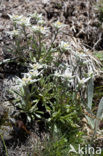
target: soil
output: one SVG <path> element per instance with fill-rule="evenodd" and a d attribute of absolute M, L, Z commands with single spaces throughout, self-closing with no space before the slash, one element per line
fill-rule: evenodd
<path fill-rule="evenodd" d="M 27 16 L 31 14 L 36 10 L 38 13 L 42 13 L 46 20 L 47 25 L 52 22 L 59 20 L 64 23 L 67 24 L 66 30 L 64 32 L 64 36 L 66 35 L 65 41 L 68 37 L 72 38 L 74 37 L 77 39 L 81 46 L 83 45 L 84 46 L 92 51 L 95 50 L 103 50 L 103 30 L 98 26 L 102 23 L 98 20 L 98 14 L 96 10 L 96 0 L 14 0 L 2 0 L 0 3 L 0 62 L 1 62 L 5 59 L 11 58 L 14 56 L 8 52 L 7 47 L 12 41 L 8 36 L 6 32 L 12 30 L 12 24 L 8 15 L 8 14 L 12 14 L 25 15 Z M 34 123 L 34 126 L 30 134 L 27 134 L 24 130 L 20 129 L 19 129 L 17 133 L 17 127 L 13 126 L 12 124 L 10 125 L 5 125 L 2 129 L 3 132 L 5 128 L 7 132 L 4 136 L 4 139 L 8 149 L 8 155 L 11 156 L 20 156 L 18 155 L 27 156 L 29 152 L 31 156 L 32 154 L 32 144 L 35 144 L 35 142 L 42 140 L 44 133 L 45 132 L 39 132 L 39 129 L 38 124 Z M 6 116 L 5 115 L 4 106 L 8 108 L 10 105 L 10 110 L 6 112 L 9 112 L 7 116 L 10 116 L 12 111 L 12 107 L 9 101 L 12 97 L 9 96 L 7 90 L 9 88 L 14 84 L 13 78 L 16 76 L 20 76 L 21 72 L 27 70 L 23 67 L 17 66 L 18 65 L 13 63 L 9 64 L 10 63 L 6 64 L 4 64 L 0 65 L 0 105 L 1 103 L 0 110 L 0 120 L 2 115 Z M 2 139 L 0 142 L 0 155 L 4 156 L 4 152 L 5 150 L 2 144 Z M 11 135 L 14 131 L 14 136 L 13 134 Z"/>

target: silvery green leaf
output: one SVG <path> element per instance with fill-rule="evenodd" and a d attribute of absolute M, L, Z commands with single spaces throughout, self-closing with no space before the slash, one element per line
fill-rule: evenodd
<path fill-rule="evenodd" d="M 38 114 L 36 114 L 34 115 L 38 118 L 40 118 L 42 117 Z"/>
<path fill-rule="evenodd" d="M 98 108 L 97 114 L 97 118 L 101 119 L 103 111 L 103 96 L 102 99 L 100 101 Z"/>
<path fill-rule="evenodd" d="M 57 133 L 58 131 L 57 125 L 55 123 L 54 125 L 54 133 Z"/>
<path fill-rule="evenodd" d="M 88 82 L 88 104 L 87 105 L 90 110 L 91 110 L 92 106 L 93 95 L 94 85 L 92 77 Z"/>
<path fill-rule="evenodd" d="M 95 125 L 94 119 L 91 118 L 86 115 L 86 120 L 87 118 L 88 123 L 91 127 L 93 130 Z"/>
<path fill-rule="evenodd" d="M 29 122 L 31 122 L 31 120 L 30 116 L 27 116 L 28 123 Z"/>
<path fill-rule="evenodd" d="M 103 111 L 103 96 L 102 99 L 101 99 L 99 104 L 97 113 L 96 117 L 97 119 L 96 118 L 95 123 L 94 136 L 96 134 L 99 126 L 100 121 L 102 117 Z M 99 119 L 100 119 L 100 120 L 99 121 Z"/>

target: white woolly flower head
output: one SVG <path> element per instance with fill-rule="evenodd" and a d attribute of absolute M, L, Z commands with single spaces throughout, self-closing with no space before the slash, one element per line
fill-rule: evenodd
<path fill-rule="evenodd" d="M 65 27 L 65 26 L 67 26 L 59 21 L 55 21 L 57 22 L 53 23 L 53 25 L 57 30 Z"/>
<path fill-rule="evenodd" d="M 70 46 L 68 42 L 61 41 L 61 43 L 59 45 L 60 49 L 63 50 L 69 50 L 70 48 Z"/>
<path fill-rule="evenodd" d="M 61 75 L 60 71 L 56 71 L 55 74 L 55 76 L 65 78 L 63 79 L 68 79 L 69 80 L 75 77 L 76 76 L 72 75 L 72 73 L 68 67 Z"/>
<path fill-rule="evenodd" d="M 35 64 L 30 64 L 30 67 L 35 70 L 37 70 L 43 68 L 43 65 L 39 63 L 33 63 Z"/>
<path fill-rule="evenodd" d="M 32 26 L 32 31 L 38 33 L 42 34 L 46 34 L 50 31 L 46 28 L 41 26 L 35 25 L 36 26 Z"/>
<path fill-rule="evenodd" d="M 31 18 L 33 18 L 37 21 L 39 21 L 43 19 L 43 18 L 42 14 L 38 14 L 35 10 L 35 12 L 29 16 L 31 16 Z"/>
<path fill-rule="evenodd" d="M 8 15 L 12 21 L 16 22 L 17 21 L 22 20 L 20 19 L 24 16 L 22 15 L 18 16 L 20 15 L 13 15 L 15 14 L 11 15 L 9 13 Z"/>
<path fill-rule="evenodd" d="M 18 78 L 19 82 L 21 86 L 25 86 L 25 85 L 34 83 L 38 81 L 39 79 L 38 80 L 37 76 L 40 75 L 40 71 L 39 73 L 38 70 L 33 70 L 28 73 L 25 73 L 22 79 Z"/>
<path fill-rule="evenodd" d="M 18 25 L 25 26 L 31 26 L 30 22 L 30 18 L 26 17 L 23 16 L 21 19 L 16 22 Z"/>
<path fill-rule="evenodd" d="M 78 75 L 77 77 L 79 85 L 83 85 L 87 82 L 88 82 L 90 78 L 91 77 L 85 78 L 80 79 Z"/>
<path fill-rule="evenodd" d="M 30 26 L 31 25 L 30 22 L 30 18 L 26 17 L 22 15 L 21 16 L 17 15 L 12 15 L 8 14 L 11 20 L 17 24 L 20 25 L 24 26 L 22 25 L 26 26 Z"/>
<path fill-rule="evenodd" d="M 45 24 L 44 20 L 40 20 L 39 19 L 38 24 L 41 25 Z"/>
<path fill-rule="evenodd" d="M 22 83 L 25 84 L 26 84 L 32 80 L 30 77 L 23 77 L 22 79 Z"/>
<path fill-rule="evenodd" d="M 71 79 L 75 77 L 75 76 L 72 75 L 72 73 L 69 68 L 67 68 L 62 75 L 62 77 L 66 78 L 67 79 Z"/>

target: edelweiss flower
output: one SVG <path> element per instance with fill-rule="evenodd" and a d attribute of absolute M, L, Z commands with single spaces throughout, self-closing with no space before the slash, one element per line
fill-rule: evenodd
<path fill-rule="evenodd" d="M 24 26 L 30 26 L 31 25 L 30 22 L 30 18 L 26 17 L 22 17 L 21 19 L 16 22 L 18 24 Z"/>
<path fill-rule="evenodd" d="M 36 12 L 30 15 L 32 17 L 30 18 L 34 18 L 37 22 L 40 20 L 42 20 L 43 16 L 42 18 L 42 14 L 39 14 Z"/>
<path fill-rule="evenodd" d="M 20 15 L 22 16 L 16 15 L 12 15 L 8 14 L 8 15 L 12 21 L 13 20 L 15 22 L 21 20 L 21 18 L 24 16 Z"/>
<path fill-rule="evenodd" d="M 81 79 L 78 77 L 77 76 L 78 82 L 81 86 L 82 85 L 86 83 L 87 82 L 89 82 L 87 81 L 91 78 L 90 77 Z"/>
<path fill-rule="evenodd" d="M 36 70 L 25 74 L 24 73 L 24 77 L 20 80 L 18 81 L 20 81 L 22 85 L 30 84 L 38 81 L 39 79 L 34 78 L 39 75 L 39 72 Z"/>
<path fill-rule="evenodd" d="M 44 27 L 40 26 L 32 26 L 32 30 L 37 33 L 44 34 L 46 34 L 48 31 L 48 29 Z"/>
<path fill-rule="evenodd" d="M 31 70 L 30 73 L 31 77 L 36 77 L 40 75 L 42 73 L 37 71 L 39 70 Z"/>
<path fill-rule="evenodd" d="M 69 46 L 68 42 L 61 41 L 61 44 L 60 42 L 59 46 L 61 50 L 66 50 L 70 49 L 70 44 Z"/>
<path fill-rule="evenodd" d="M 45 24 L 44 20 L 40 20 L 39 19 L 38 24 L 41 25 Z"/>
<path fill-rule="evenodd" d="M 8 14 L 11 19 L 12 20 L 14 20 L 12 21 L 20 25 L 30 26 L 30 18 L 26 17 L 25 18 L 22 14 L 21 16 L 17 15 L 12 15 Z"/>
<path fill-rule="evenodd" d="M 66 25 L 62 23 L 59 21 L 55 21 L 57 22 L 53 23 L 53 26 L 57 29 L 58 29 L 62 28 Z"/>
<path fill-rule="evenodd" d="M 34 63 L 36 64 L 30 64 L 31 67 L 35 70 L 39 69 L 43 67 L 44 66 L 38 63 Z"/>
<path fill-rule="evenodd" d="M 67 68 L 63 74 L 62 75 L 63 77 L 67 79 L 71 79 L 75 77 L 76 76 L 73 76 L 71 71 L 69 71 L 71 70 Z"/>
<path fill-rule="evenodd" d="M 55 76 L 61 77 L 65 78 L 69 80 L 75 77 L 75 76 L 72 75 L 72 73 L 68 67 L 64 72 L 65 73 L 60 74 L 60 73 L 56 71 L 55 74 Z"/>
<path fill-rule="evenodd" d="M 55 71 L 54 76 L 59 77 L 62 75 L 57 71 Z"/>
<path fill-rule="evenodd" d="M 22 78 L 22 81 L 27 83 L 27 82 L 31 81 L 31 78 L 27 78 L 26 77 Z"/>

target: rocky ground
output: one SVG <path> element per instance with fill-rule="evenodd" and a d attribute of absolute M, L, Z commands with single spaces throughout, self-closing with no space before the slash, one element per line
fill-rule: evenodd
<path fill-rule="evenodd" d="M 19 156 L 19 155 L 23 156 L 27 156 L 28 154 L 26 153 L 31 153 L 32 147 L 32 143 L 34 145 L 36 141 L 41 139 L 42 141 L 44 134 L 45 136 L 44 132 L 40 133 L 38 132 L 39 126 L 34 124 L 34 126 L 30 133 L 31 134 L 27 134 L 26 138 L 21 138 L 22 134 L 21 130 L 19 134 L 10 135 L 13 133 L 13 128 L 15 129 L 12 124 L 8 123 L 8 116 L 10 116 L 14 110 L 12 110 L 12 106 L 9 102 L 9 101 L 12 97 L 11 98 L 8 94 L 7 89 L 14 85 L 13 77 L 16 75 L 20 76 L 20 73 L 26 69 L 20 67 L 14 64 L 6 64 L 1 62 L 5 59 L 8 59 L 13 57 L 13 55 L 9 53 L 7 48 L 12 41 L 8 36 L 6 32 L 12 30 L 12 24 L 8 15 L 9 14 L 13 14 L 24 15 L 28 16 L 29 14 L 34 13 L 35 9 L 38 13 L 42 13 L 46 20 L 47 25 L 54 21 L 59 20 L 64 23 L 68 25 L 65 31 L 64 32 L 64 36 L 61 36 L 61 38 L 65 38 L 65 40 L 69 38 L 74 38 L 74 36 L 81 47 L 84 46 L 84 47 L 89 49 L 91 52 L 95 50 L 103 50 L 103 29 L 98 25 L 102 25 L 98 19 L 98 15 L 96 5 L 96 1 L 94 0 L 55 0 L 14 0 L 1 0 L 0 3 L 0 63 L 1 61 L 0 68 L 0 121 L 0 132 L 4 131 L 4 138 L 8 148 L 8 154 L 11 156 L 15 156 L 13 155 Z M 4 155 L 2 145 L 2 140 L 0 143 L 0 155 Z M 2 117 L 4 120 L 6 121 L 2 121 Z M 3 124 L 2 122 L 4 122 L 4 125 Z"/>

